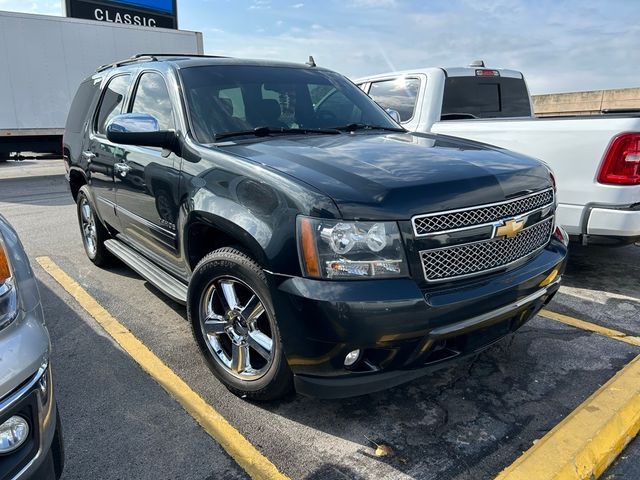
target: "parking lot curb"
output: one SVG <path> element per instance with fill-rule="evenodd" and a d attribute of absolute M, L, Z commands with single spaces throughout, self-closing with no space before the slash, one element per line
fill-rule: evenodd
<path fill-rule="evenodd" d="M 539 480 L 554 479 L 558 480 L 598 478 L 637 434 L 640 429 L 640 355 L 628 364 L 512 464 L 497 476 L 495 480 Z"/>
<path fill-rule="evenodd" d="M 36 260 L 44 270 L 66 290 L 94 319 L 133 360 L 175 399 L 202 427 L 214 440 L 218 442 L 245 472 L 254 480 L 288 480 L 288 477 L 281 472 L 220 414 L 192 389 L 158 357 L 105 309 L 78 283 L 59 267 L 48 257 L 37 257 Z"/>

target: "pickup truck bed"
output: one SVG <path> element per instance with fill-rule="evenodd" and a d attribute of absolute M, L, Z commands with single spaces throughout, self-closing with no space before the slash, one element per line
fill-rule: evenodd
<path fill-rule="evenodd" d="M 443 121 L 433 124 L 432 132 L 467 138 L 501 147 L 547 161 L 553 167 L 558 185 L 558 221 L 573 237 L 582 236 L 583 240 L 604 241 L 604 237 L 627 237 L 631 240 L 640 235 L 640 186 L 621 186 L 598 183 L 597 175 L 604 156 L 613 138 L 621 132 L 640 131 L 640 116 L 595 116 L 593 117 L 505 119 Z"/>

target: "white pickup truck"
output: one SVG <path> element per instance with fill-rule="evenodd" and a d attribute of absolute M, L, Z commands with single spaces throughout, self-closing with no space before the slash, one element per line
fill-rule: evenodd
<path fill-rule="evenodd" d="M 640 115 L 608 115 L 534 118 L 532 104 L 523 75 L 519 71 L 485 68 L 482 61 L 471 65 L 463 68 L 424 68 L 390 73 L 354 80 L 358 85 L 383 107 L 398 112 L 401 125 L 411 131 L 442 134 L 471 139 L 525 154 L 545 161 L 555 172 L 558 190 L 558 223 L 564 226 L 571 238 L 584 244 L 623 244 L 640 241 Z"/>

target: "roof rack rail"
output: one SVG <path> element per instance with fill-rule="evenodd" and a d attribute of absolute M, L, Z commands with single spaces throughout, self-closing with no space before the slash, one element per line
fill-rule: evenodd
<path fill-rule="evenodd" d="M 229 57 L 210 55 L 180 53 L 140 53 L 126 59 L 103 65 L 97 68 L 95 72 L 101 72 L 108 69 L 135 63 L 150 61 L 158 61 L 158 57 L 182 57 L 189 58 L 187 57 L 206 58 L 227 58 Z"/>
<path fill-rule="evenodd" d="M 136 55 L 131 58 L 146 57 L 185 57 L 208 58 L 228 58 L 230 57 L 215 55 L 198 54 L 180 53 L 141 53 Z"/>

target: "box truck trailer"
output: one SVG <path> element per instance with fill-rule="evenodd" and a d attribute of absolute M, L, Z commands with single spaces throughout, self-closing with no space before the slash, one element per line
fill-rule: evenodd
<path fill-rule="evenodd" d="M 57 153 L 61 151 L 61 139 L 68 110 L 78 85 L 101 64 L 106 64 L 140 53 L 178 53 L 203 54 L 203 40 L 200 32 L 138 26 L 71 18 L 0 11 L 0 161 L 20 152 Z"/>

